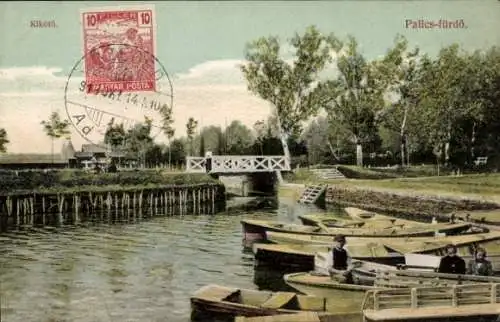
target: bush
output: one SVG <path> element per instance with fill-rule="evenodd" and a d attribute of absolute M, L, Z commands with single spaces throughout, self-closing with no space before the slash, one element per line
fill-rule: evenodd
<path fill-rule="evenodd" d="M 47 188 L 66 188 L 82 186 L 95 186 L 118 185 L 126 186 L 149 185 L 190 184 L 216 182 L 216 180 L 205 174 L 171 173 L 159 170 L 126 171 L 115 173 L 103 173 L 97 174 L 91 173 L 81 170 L 64 170 L 62 171 L 24 171 L 5 173 L 0 173 L 0 192 L 10 192 L 18 190 L 28 191 Z"/>

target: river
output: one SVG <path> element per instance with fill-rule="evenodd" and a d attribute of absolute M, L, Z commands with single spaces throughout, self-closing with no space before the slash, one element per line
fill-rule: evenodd
<path fill-rule="evenodd" d="M 190 321 L 190 296 L 200 287 L 211 283 L 253 289 L 281 289 L 283 284 L 274 272 L 254 271 L 253 254 L 242 247 L 242 232 L 240 219 L 247 218 L 277 219 L 291 222 L 297 220 L 297 215 L 308 210 L 293 200 L 280 199 L 278 209 L 264 212 L 227 212 L 211 215 L 160 216 L 133 224 L 123 223 L 111 224 L 95 223 L 73 227 L 46 229 L 14 230 L 0 234 L 0 291 L 1 321 L 6 322 L 59 322 L 169 321 Z"/>

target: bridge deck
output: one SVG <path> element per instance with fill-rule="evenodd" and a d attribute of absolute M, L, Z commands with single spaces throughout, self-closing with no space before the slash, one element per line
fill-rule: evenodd
<path fill-rule="evenodd" d="M 219 174 L 239 174 L 261 172 L 290 171 L 291 169 L 289 160 L 284 156 L 222 156 L 216 155 L 211 157 L 211 167 L 208 173 Z M 207 172 L 206 168 L 207 164 L 207 158 L 203 157 L 186 157 L 186 172 L 197 173 Z"/>

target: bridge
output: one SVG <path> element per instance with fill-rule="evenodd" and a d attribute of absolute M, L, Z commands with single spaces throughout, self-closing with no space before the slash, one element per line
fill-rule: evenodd
<path fill-rule="evenodd" d="M 186 172 L 197 173 L 206 172 L 210 174 L 217 174 L 221 175 L 238 174 L 242 175 L 247 174 L 264 172 L 291 171 L 290 163 L 285 156 L 235 156 L 225 155 L 223 156 L 215 155 L 211 157 L 211 162 L 212 162 L 210 171 L 206 171 L 206 157 L 186 157 Z"/>
<path fill-rule="evenodd" d="M 186 172 L 191 173 L 207 173 L 213 176 L 219 177 L 226 187 L 237 191 L 237 195 L 248 196 L 249 194 L 258 192 L 276 194 L 276 182 L 281 178 L 281 171 L 291 171 L 289 159 L 284 156 L 255 156 L 213 155 L 211 158 L 211 167 L 207 170 L 207 157 L 186 157 Z M 242 179 L 236 178 L 241 175 Z M 233 177 L 232 181 L 230 177 Z"/>

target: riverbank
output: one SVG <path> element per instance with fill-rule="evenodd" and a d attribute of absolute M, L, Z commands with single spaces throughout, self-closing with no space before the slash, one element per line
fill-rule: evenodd
<path fill-rule="evenodd" d="M 166 215 L 176 213 L 214 214 L 225 207 L 225 188 L 222 183 L 205 174 L 172 173 L 159 170 L 126 171 L 115 173 L 104 173 L 98 174 L 77 170 L 64 170 L 60 171 L 10 171 L 0 173 L 0 230 L 13 226 L 57 226 L 67 224 L 77 224 L 83 221 L 94 220 L 135 220 L 144 216 Z"/>
<path fill-rule="evenodd" d="M 396 214 L 411 218 L 429 220 L 436 215 L 445 219 L 453 212 L 460 211 L 472 211 L 500 209 L 500 174 L 477 174 L 475 175 L 416 177 L 410 177 L 390 179 L 343 179 L 327 180 L 315 179 L 310 176 L 308 180 L 296 180 L 302 184 L 315 183 L 324 183 L 329 185 L 326 194 L 326 202 L 343 206 L 353 206 L 375 211 Z M 471 218 L 480 221 L 484 219 L 488 223 L 488 217 L 496 217 L 490 213 L 486 214 L 481 214 L 471 213 Z M 299 185 L 294 192 L 300 195 Z M 291 190 L 291 186 L 282 189 Z M 301 177 L 306 177 L 302 172 Z M 288 190 L 287 194 L 291 194 Z"/>

